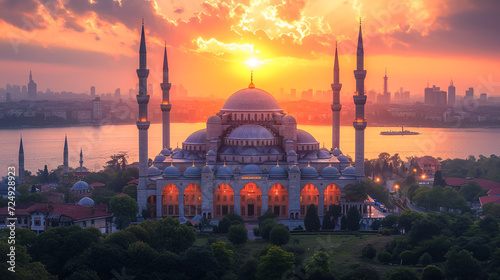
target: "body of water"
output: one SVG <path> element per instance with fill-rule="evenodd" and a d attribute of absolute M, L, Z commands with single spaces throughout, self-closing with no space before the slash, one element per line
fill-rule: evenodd
<path fill-rule="evenodd" d="M 89 170 L 100 170 L 112 154 L 126 152 L 129 156 L 129 162 L 138 161 L 138 131 L 136 125 L 108 125 L 98 127 L 31 128 L 0 130 L 0 175 L 5 176 L 8 166 L 17 166 L 18 162 L 19 139 L 22 133 L 25 157 L 25 168 L 33 172 L 47 165 L 50 171 L 63 163 L 64 136 L 68 135 L 69 153 L 69 167 L 78 167 L 80 148 L 83 148 L 84 164 Z M 487 156 L 500 154 L 500 129 L 488 129 L 484 128 L 470 129 L 430 128 L 407 128 L 421 133 L 419 135 L 409 136 L 382 136 L 379 132 L 389 130 L 399 130 L 399 127 L 367 127 L 365 134 L 365 158 L 375 158 L 382 152 L 399 153 L 401 157 L 430 155 L 443 158 L 467 158 L 470 154 L 477 157 L 481 154 Z M 173 148 L 182 146 L 182 142 L 193 132 L 206 127 L 206 123 L 172 123 L 171 128 L 171 141 Z M 331 148 L 331 126 L 300 125 L 297 127 L 310 132 L 323 147 Z M 341 126 L 341 132 L 340 149 L 347 155 L 354 157 L 355 147 L 354 143 L 355 135 L 353 126 Z M 161 124 L 152 124 L 149 130 L 149 157 L 154 158 L 162 148 L 161 129 Z"/>

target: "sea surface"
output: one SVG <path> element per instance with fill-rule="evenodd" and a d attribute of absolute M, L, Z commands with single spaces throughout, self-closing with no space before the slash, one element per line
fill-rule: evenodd
<path fill-rule="evenodd" d="M 0 175 L 5 176 L 8 166 L 18 166 L 19 139 L 22 134 L 25 158 L 25 169 L 33 173 L 47 165 L 49 170 L 63 164 L 63 158 L 64 136 L 68 137 L 70 167 L 78 167 L 80 149 L 83 150 L 84 165 L 90 170 L 100 170 L 112 154 L 126 152 L 130 163 L 138 160 L 138 131 L 136 125 L 107 125 L 98 127 L 33 128 L 0 130 Z M 449 158 L 466 158 L 470 155 L 478 156 L 483 155 L 488 157 L 492 154 L 500 155 L 500 129 L 496 128 L 404 128 L 413 131 L 419 131 L 420 135 L 394 136 L 386 136 L 380 135 L 380 131 L 395 130 L 400 130 L 400 127 L 367 127 L 365 133 L 365 158 L 376 158 L 381 152 L 398 153 L 404 159 L 409 156 L 417 156 L 430 155 L 444 159 Z M 171 128 L 171 140 L 172 148 L 181 147 L 184 140 L 193 132 L 206 127 L 206 123 L 172 123 Z M 312 134 L 321 146 L 331 149 L 331 126 L 305 125 L 298 125 L 299 129 L 305 130 Z M 344 154 L 354 157 L 355 146 L 354 141 L 354 128 L 350 126 L 341 126 L 340 148 Z M 152 124 L 149 130 L 149 157 L 153 158 L 162 150 L 161 124 Z"/>

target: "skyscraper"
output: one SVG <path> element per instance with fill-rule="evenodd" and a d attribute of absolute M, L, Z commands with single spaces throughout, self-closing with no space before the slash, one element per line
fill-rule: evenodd
<path fill-rule="evenodd" d="M 333 93 L 333 102 L 331 106 L 332 114 L 332 149 L 340 149 L 339 143 L 340 141 L 340 113 L 342 105 L 340 103 L 340 91 L 343 85 L 339 83 L 339 63 L 338 58 L 337 43 L 336 45 L 335 53 L 334 72 L 334 82 L 331 86 Z"/>
<path fill-rule="evenodd" d="M 91 98 L 94 99 L 95 97 L 95 86 L 91 86 L 90 91 Z"/>
<path fill-rule="evenodd" d="M 362 35 L 361 22 L 360 22 L 357 52 L 357 69 L 353 72 L 356 80 L 356 92 L 353 97 L 356 109 L 353 125 L 355 129 L 355 166 L 356 176 L 358 180 L 362 180 L 364 177 L 364 131 L 367 125 L 367 123 L 364 117 L 364 107 L 367 98 L 365 94 L 364 85 L 364 80 L 366 76 L 366 70 L 364 70 L 364 55 Z"/>
<path fill-rule="evenodd" d="M 30 69 L 29 79 L 28 88 L 28 98 L 33 99 L 37 98 L 36 97 L 37 89 L 37 84 L 33 81 L 32 77 L 32 73 Z"/>
<path fill-rule="evenodd" d="M 147 69 L 147 56 L 144 29 L 144 20 L 142 23 L 141 40 L 139 53 L 140 61 L 139 60 L 140 68 L 136 70 L 139 81 L 139 91 L 136 96 L 139 107 L 139 118 L 136 123 L 139 131 L 139 171 L 138 194 L 138 204 L 141 208 L 139 213 L 144 209 L 142 207 L 146 205 L 146 195 L 148 183 L 148 130 L 150 126 L 150 123 L 148 119 L 148 105 L 150 97 L 147 91 L 147 80 L 149 73 L 149 69 Z"/>
<path fill-rule="evenodd" d="M 450 85 L 448 88 L 448 106 L 454 106 L 455 104 L 455 99 L 456 89 L 454 85 L 453 84 L 453 80 L 451 80 Z"/>
<path fill-rule="evenodd" d="M 389 104 L 391 99 L 391 94 L 392 93 L 388 92 L 388 82 L 387 71 L 387 67 L 385 70 L 384 82 L 383 102 L 384 103 Z"/>

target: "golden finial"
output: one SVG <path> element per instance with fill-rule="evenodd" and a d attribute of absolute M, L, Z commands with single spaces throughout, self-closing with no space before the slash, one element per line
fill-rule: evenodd
<path fill-rule="evenodd" d="M 310 161 L 308 161 L 308 167 L 310 167 Z"/>
<path fill-rule="evenodd" d="M 193 158 L 192 164 L 193 168 L 195 166 L 194 161 L 194 160 Z"/>
<path fill-rule="evenodd" d="M 277 160 L 277 166 L 279 166 L 279 160 Z"/>
<path fill-rule="evenodd" d="M 226 160 L 224 158 L 224 162 L 223 166 L 226 166 Z"/>
<path fill-rule="evenodd" d="M 253 83 L 253 70 L 251 70 L 251 83 L 249 84 L 249 88 L 255 88 L 255 85 Z"/>

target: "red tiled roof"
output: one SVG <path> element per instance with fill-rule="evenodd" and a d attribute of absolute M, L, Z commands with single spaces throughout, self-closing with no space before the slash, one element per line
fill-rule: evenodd
<path fill-rule="evenodd" d="M 445 180 L 447 185 L 453 186 L 457 186 L 458 187 L 467 182 L 468 182 L 468 180 L 463 178 L 456 178 L 452 177 L 450 178 L 446 178 Z"/>
<path fill-rule="evenodd" d="M 487 194 L 490 196 L 496 196 L 500 197 L 500 188 L 495 188 L 497 189 L 491 189 Z"/>
<path fill-rule="evenodd" d="M 32 202 L 30 203 L 24 203 L 16 205 L 15 210 L 15 215 L 18 216 L 25 216 L 29 215 L 29 208 L 35 204 L 37 204 Z M 2 207 L 4 208 L 0 208 L 0 216 L 4 216 L 8 215 L 8 207 Z"/>
<path fill-rule="evenodd" d="M 431 156 L 422 156 L 424 157 L 419 157 L 415 158 L 416 161 L 419 166 L 422 165 L 426 164 L 430 164 L 436 166 L 441 166 L 441 165 L 438 160 Z"/>
<path fill-rule="evenodd" d="M 138 184 L 138 179 L 133 179 L 135 180 L 132 180 L 126 183 L 129 184 Z"/>
<path fill-rule="evenodd" d="M 477 182 L 481 186 L 482 190 L 496 190 L 496 189 L 500 190 L 500 183 L 488 180 L 482 179 L 477 179 L 475 178 L 471 180 Z M 455 186 L 458 187 L 468 182 L 470 180 L 463 178 L 450 177 L 445 179 L 447 184 L 451 186 Z"/>
<path fill-rule="evenodd" d="M 95 208 L 92 212 L 92 207 L 85 206 L 72 204 L 68 204 L 56 203 L 52 204 L 40 203 L 34 203 L 27 207 L 19 205 L 16 208 L 16 215 L 27 215 L 32 212 L 37 211 L 48 214 L 58 214 L 70 217 L 75 221 L 93 218 L 107 217 L 111 217 L 112 214 Z M 0 208 L 0 215 L 7 215 L 7 207 L 3 207 L 5 208 Z M 100 209 L 104 208 L 101 205 Z"/>
<path fill-rule="evenodd" d="M 500 197 L 498 196 L 481 196 L 483 197 L 479 197 L 480 202 L 481 206 L 483 206 L 488 203 L 500 204 Z"/>
<path fill-rule="evenodd" d="M 103 187 L 106 185 L 104 184 L 99 182 L 95 182 L 95 183 L 89 185 L 92 187 Z"/>

